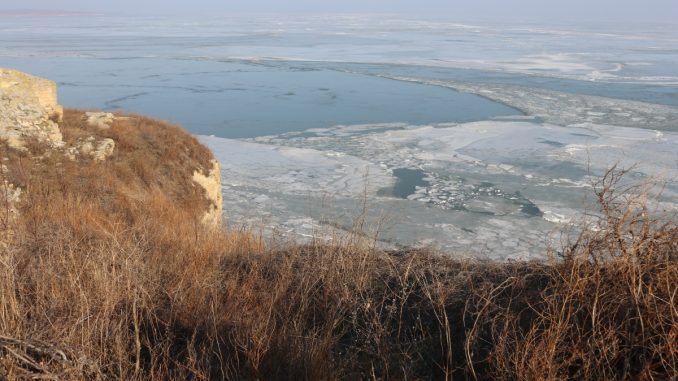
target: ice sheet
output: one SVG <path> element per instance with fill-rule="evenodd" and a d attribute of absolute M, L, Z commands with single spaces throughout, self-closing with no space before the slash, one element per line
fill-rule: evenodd
<path fill-rule="evenodd" d="M 634 182 L 656 175 L 667 182 L 660 208 L 676 213 L 678 152 L 676 98 L 678 79 L 678 31 L 673 25 L 571 26 L 461 24 L 457 22 L 350 16 L 165 18 L 163 17 L 58 16 L 0 18 L 0 66 L 11 66 L 60 81 L 61 99 L 72 106 L 131 110 L 179 122 L 195 134 L 258 138 L 247 141 L 202 137 L 222 162 L 226 220 L 232 225 L 261 228 L 265 234 L 302 239 L 352 228 L 356 220 L 366 219 L 368 233 L 377 232 L 383 245 L 436 245 L 447 251 L 500 258 L 543 256 L 547 246 L 560 242 L 559 232 L 590 203 L 591 184 L 610 166 L 640 164 L 629 174 Z M 436 85 L 478 95 L 522 110 L 525 114 L 479 97 L 425 85 Z M 424 123 L 493 119 L 477 123 L 414 125 Z M 375 75 L 417 82 L 423 85 L 395 82 Z M 265 137 L 260 136 L 300 130 L 306 131 Z M 324 128 L 339 123 L 352 125 Z"/>
<path fill-rule="evenodd" d="M 331 196 L 352 196 L 365 191 L 373 194 L 378 189 L 393 184 L 392 177 L 385 169 L 368 161 L 340 152 L 329 150 L 320 151 L 315 149 L 275 146 L 207 136 L 200 139 L 213 150 L 216 157 L 220 159 L 223 173 L 223 182 L 225 186 L 266 188 L 287 194 L 303 195 L 313 192 L 321 192 Z M 368 176 L 369 182 L 364 181 Z"/>
<path fill-rule="evenodd" d="M 559 248 L 562 230 L 571 222 L 578 220 L 586 207 L 591 207 L 591 185 L 614 163 L 624 167 L 640 163 L 630 174 L 632 181 L 641 181 L 651 176 L 666 183 L 661 206 L 667 211 L 678 212 L 678 133 L 589 124 L 569 127 L 518 121 L 485 121 L 476 123 L 415 126 L 400 124 L 345 126 L 252 139 L 247 142 L 209 137 L 201 138 L 225 165 L 223 171 L 225 214 L 232 224 L 253 226 L 285 236 L 303 238 L 321 231 L 327 226 L 348 230 L 353 226 L 354 218 L 362 213 L 363 198 L 367 199 L 369 227 L 380 231 L 380 241 L 392 245 L 435 245 L 447 251 L 498 258 L 537 257 L 545 255 L 547 247 Z M 393 191 L 394 184 L 408 179 L 399 178 L 404 167 L 415 173 L 411 194 L 404 196 Z"/>
<path fill-rule="evenodd" d="M 650 103 L 579 94 L 509 85 L 475 84 L 457 81 L 395 76 L 385 76 L 392 79 L 445 87 L 459 91 L 473 93 L 518 109 L 531 116 L 539 117 L 548 122 L 560 125 L 567 125 L 585 123 L 605 124 L 609 125 L 678 131 L 678 108 L 670 106 Z"/>
<path fill-rule="evenodd" d="M 302 17 L 284 16 L 221 16 L 194 18 L 186 17 L 119 17 L 92 15 L 86 17 L 65 15 L 60 17 L 7 17 L 0 19 L 0 56 L 17 57 L 86 57 L 110 59 L 145 57 L 218 60 L 239 58 L 263 60 L 269 59 L 339 62 L 359 62 L 425 65 L 500 71 L 533 75 L 592 80 L 678 85 L 678 33 L 674 25 L 587 25 L 559 26 L 519 24 L 479 23 L 471 24 L 440 20 L 421 20 L 383 16 L 349 15 L 334 16 L 306 15 Z"/>

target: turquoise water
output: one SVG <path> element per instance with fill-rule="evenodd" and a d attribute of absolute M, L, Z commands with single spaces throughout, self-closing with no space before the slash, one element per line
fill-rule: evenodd
<path fill-rule="evenodd" d="M 395 81 L 364 74 L 344 72 L 330 69 L 294 66 L 283 63 L 262 63 L 243 61 L 223 61 L 155 58 L 109 59 L 39 57 L 35 58 L 0 58 L 0 66 L 14 67 L 44 77 L 58 80 L 60 102 L 67 107 L 93 108 L 113 111 L 120 110 L 143 113 L 181 124 L 195 134 L 235 138 L 245 138 L 340 125 L 396 122 L 418 125 L 432 123 L 478 121 L 500 116 L 521 115 L 517 110 L 472 94 L 462 93 L 440 87 Z"/>

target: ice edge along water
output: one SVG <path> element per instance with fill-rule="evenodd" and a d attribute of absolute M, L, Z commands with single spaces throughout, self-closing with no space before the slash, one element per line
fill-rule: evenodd
<path fill-rule="evenodd" d="M 348 228 L 353 217 L 361 212 L 359 198 L 368 194 L 374 222 L 384 215 L 383 240 L 391 243 L 434 244 L 456 251 L 472 246 L 492 256 L 540 254 L 550 232 L 558 229 L 586 206 L 587 187 L 605 168 L 619 160 L 624 165 L 642 163 L 633 174 L 638 180 L 654 174 L 667 179 L 663 208 L 676 208 L 676 133 L 613 127 L 617 125 L 675 130 L 677 115 L 674 108 L 508 85 L 485 85 L 456 81 L 433 83 L 436 79 L 411 76 L 405 79 L 473 93 L 521 109 L 531 118 L 551 124 L 512 123 L 506 120 L 457 125 L 410 126 L 406 124 L 347 126 L 265 137 L 249 142 L 203 137 L 223 163 L 234 163 L 223 172 L 227 216 L 232 222 L 280 228 L 282 234 L 309 236 L 325 223 Z M 154 72 L 160 67 L 170 75 L 158 77 L 155 97 L 167 94 L 166 82 L 173 83 L 183 74 L 166 64 L 181 61 L 196 72 L 196 60 L 219 64 L 238 57 L 249 57 L 257 64 L 284 57 L 295 62 L 324 62 L 335 68 L 334 62 L 383 64 L 376 72 L 389 74 L 388 65 L 428 65 L 435 68 L 424 71 L 434 76 L 438 67 L 453 67 L 526 74 L 540 79 L 551 77 L 621 84 L 643 84 L 626 90 L 634 93 L 648 85 L 662 85 L 631 99 L 672 99 L 671 88 L 678 82 L 678 36 L 675 28 L 657 29 L 624 25 L 624 30 L 558 29 L 536 26 L 496 26 L 358 17 L 286 19 L 200 19 L 188 25 L 178 19 L 92 17 L 75 29 L 71 18 L 0 19 L 1 58 L 24 57 L 11 62 L 54 70 L 47 57 L 67 58 L 65 73 L 77 71 L 77 86 L 81 86 L 83 66 L 97 66 L 85 83 L 112 78 L 96 91 L 102 98 L 121 73 L 133 79 L 119 96 L 106 98 L 114 105 L 132 95 L 137 105 L 145 100 L 139 62 L 147 62 Z M 218 90 L 208 84 L 189 83 L 187 90 L 195 93 Z M 406 185 L 407 193 L 396 192 L 399 183 L 410 181 L 404 173 L 418 180 Z M 133 60 L 123 71 L 119 60 Z M 602 95 L 617 96 L 619 87 Z M 461 79 L 473 81 L 476 71 Z M 166 119 L 167 103 L 160 101 Z M 87 100 L 95 94 L 87 88 Z M 101 24 L 110 25 L 103 34 Z"/>
<path fill-rule="evenodd" d="M 468 252 L 471 244 L 475 255 L 499 258 L 540 256 L 547 247 L 560 245 L 562 226 L 577 218 L 588 204 L 585 197 L 591 184 L 611 165 L 629 166 L 641 163 L 631 174 L 637 180 L 653 176 L 666 183 L 662 208 L 677 211 L 678 133 L 634 128 L 588 124 L 568 127 L 517 121 L 484 121 L 474 123 L 419 126 L 392 124 L 344 126 L 256 138 L 246 141 L 204 136 L 200 139 L 211 148 L 223 165 L 223 188 L 227 221 L 234 225 L 246 225 L 272 232 L 274 226 L 281 235 L 302 238 L 317 234 L 331 220 L 334 227 L 349 229 L 360 210 L 361 198 L 366 195 L 369 207 L 368 219 L 373 225 L 382 222 L 380 238 L 385 244 L 434 245 L 452 252 Z M 388 191 L 399 181 L 393 173 L 402 167 L 422 172 L 425 182 L 404 199 Z"/>

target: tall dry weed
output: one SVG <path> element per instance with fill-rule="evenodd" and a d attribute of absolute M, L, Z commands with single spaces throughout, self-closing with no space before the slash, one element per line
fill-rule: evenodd
<path fill-rule="evenodd" d="M 190 184 L 190 166 L 206 165 L 212 156 L 189 135 L 160 122 L 138 117 L 117 121 L 110 130 L 101 132 L 84 125 L 80 112 L 68 111 L 63 127 L 67 141 L 92 133 L 117 139 L 119 149 L 107 162 L 72 162 L 56 155 L 36 160 L 33 155 L 3 150 L 9 164 L 3 176 L 26 189 L 16 218 L 5 220 L 0 256 L 0 379 L 56 379 L 193 380 L 478 379 L 678 379 L 678 229 L 674 216 L 656 214 L 646 188 L 624 188 L 623 171 L 610 171 L 595 190 L 600 210 L 580 225 L 580 234 L 552 261 L 500 262 L 462 259 L 426 250 L 383 251 L 374 242 L 373 236 L 354 231 L 330 241 L 322 240 L 267 249 L 254 233 L 204 228 L 199 222 L 204 207 L 201 192 Z"/>

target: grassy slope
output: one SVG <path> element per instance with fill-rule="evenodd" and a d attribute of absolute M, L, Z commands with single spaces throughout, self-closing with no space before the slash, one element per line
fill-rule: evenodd
<path fill-rule="evenodd" d="M 611 172 L 598 189 L 604 217 L 595 229 L 585 229 L 575 247 L 560 261 L 498 263 L 455 259 L 424 251 L 382 252 L 355 236 L 340 237 L 333 243 L 266 249 L 252 233 L 206 230 L 198 222 L 205 205 L 201 191 L 189 181 L 194 168 L 206 166 L 212 155 L 181 129 L 138 116 L 116 121 L 112 129 L 102 132 L 83 125 L 81 112 L 68 110 L 61 127 L 68 142 L 90 134 L 114 138 L 117 151 L 105 162 L 70 162 L 57 154 L 38 160 L 40 145 L 31 145 L 32 153 L 20 153 L 1 148 L 9 167 L 2 175 L 26 189 L 18 218 L 3 217 L 4 244 L 0 249 L 0 379 L 20 379 L 35 375 L 50 375 L 65 379 L 467 379 L 678 379 L 678 230 L 675 221 L 661 225 L 644 212 L 636 197 L 628 200 L 614 191 L 618 176 Z"/>

